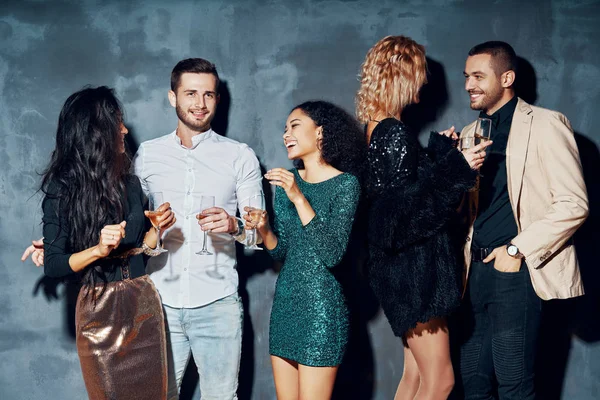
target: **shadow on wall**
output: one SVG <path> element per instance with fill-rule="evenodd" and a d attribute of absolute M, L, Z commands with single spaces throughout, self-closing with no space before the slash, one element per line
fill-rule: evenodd
<path fill-rule="evenodd" d="M 402 117 L 403 121 L 418 135 L 422 134 L 423 129 L 428 125 L 436 121 L 439 115 L 443 113 L 447 106 L 449 98 L 447 84 L 446 76 L 443 65 L 427 56 L 427 66 L 428 70 L 427 79 L 428 83 L 423 86 L 419 94 L 419 103 L 409 105 L 403 112 Z"/>
<path fill-rule="evenodd" d="M 597 172 L 600 168 L 600 152 L 596 144 L 580 132 L 576 132 L 575 137 L 579 150 L 587 189 L 590 208 L 590 215 L 584 224 L 575 235 L 576 248 L 586 295 L 582 297 L 565 300 L 553 300 L 544 302 L 540 333 L 536 374 L 536 388 L 539 398 L 551 400 L 561 398 L 570 350 L 572 338 L 576 336 L 585 342 L 592 343 L 600 341 L 600 321 L 595 316 L 600 315 L 600 271 L 597 267 L 597 240 L 600 223 L 598 212 L 600 208 L 600 177 Z M 535 70 L 527 60 L 519 57 L 518 76 L 515 86 L 518 96 L 533 105 L 537 99 L 537 82 Z"/>
<path fill-rule="evenodd" d="M 75 348 L 76 327 L 75 324 L 75 312 L 77 297 L 80 289 L 80 285 L 74 278 L 68 279 L 53 278 L 43 275 L 42 275 L 35 284 L 32 296 L 36 297 L 41 290 L 48 302 L 64 298 L 64 303 L 63 308 L 64 314 L 63 323 L 66 335 L 73 340 L 73 348 Z M 64 287 L 64 292 L 59 295 L 59 288 L 63 283 Z"/>
<path fill-rule="evenodd" d="M 211 124 L 212 129 L 216 132 L 223 136 L 227 136 L 229 123 L 229 119 L 231 104 L 231 98 L 229 89 L 227 81 L 221 80 L 219 88 L 219 102 L 215 116 Z"/>
<path fill-rule="evenodd" d="M 581 133 L 576 132 L 575 136 L 580 154 L 588 195 L 590 213 L 587 220 L 575 234 L 576 250 L 586 294 L 581 297 L 565 300 L 553 300 L 545 303 L 541 329 L 542 334 L 539 347 L 537 379 L 540 398 L 552 400 L 559 400 L 564 386 L 564 382 L 573 336 L 587 343 L 597 343 L 600 339 L 600 321 L 597 317 L 600 313 L 600 270 L 598 269 L 597 240 L 599 236 L 600 222 L 598 214 L 600 207 L 600 177 L 597 173 L 600 169 L 600 152 L 596 144 Z"/>
<path fill-rule="evenodd" d="M 244 251 L 244 247 L 240 243 L 236 244 L 237 252 L 239 283 L 239 287 L 238 292 L 242 300 L 244 311 L 244 320 L 242 342 L 242 350 L 239 377 L 238 398 L 241 400 L 250 400 L 252 391 L 255 374 L 254 368 L 255 364 L 255 352 L 254 348 L 255 338 L 255 334 L 249 310 L 250 299 L 247 284 L 248 280 L 255 274 L 262 274 L 267 270 L 273 268 L 273 261 L 266 251 L 252 251 L 248 252 Z M 269 182 L 263 179 L 263 191 L 265 195 L 265 205 L 270 221 L 272 227 L 273 225 L 273 195 Z M 261 161 L 260 166 L 262 175 L 266 174 L 266 170 Z M 260 309 L 267 313 L 271 307 L 261 307 Z"/>
<path fill-rule="evenodd" d="M 348 303 L 350 327 L 348 346 L 337 375 L 332 399 L 347 399 L 368 400 L 372 399 L 375 391 L 376 373 L 372 342 L 368 329 L 369 322 L 375 318 L 379 310 L 379 305 L 369 285 L 367 277 L 368 273 L 366 266 L 368 250 L 367 245 L 367 220 L 366 203 L 364 199 L 358 206 L 356 216 L 347 251 L 342 262 L 333 272 L 341 283 Z"/>

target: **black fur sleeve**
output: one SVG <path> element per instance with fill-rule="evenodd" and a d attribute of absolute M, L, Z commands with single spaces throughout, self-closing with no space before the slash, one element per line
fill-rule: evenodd
<path fill-rule="evenodd" d="M 448 137 L 440 134 L 436 132 L 432 131 L 430 134 L 429 140 L 427 148 L 427 152 L 430 156 L 432 160 L 438 160 L 446 155 L 450 151 L 456 147 L 457 140 Z"/>
<path fill-rule="evenodd" d="M 386 252 L 397 252 L 405 247 L 437 234 L 446 224 L 455 212 L 455 207 L 460 198 L 467 190 L 475 185 L 477 173 L 471 169 L 462 155 L 458 150 L 451 148 L 446 153 L 438 152 L 435 162 L 424 154 L 420 155 L 418 178 L 413 182 L 408 182 L 404 185 L 391 189 L 382 191 L 371 203 L 370 214 L 369 234 L 374 245 L 380 245 Z"/>

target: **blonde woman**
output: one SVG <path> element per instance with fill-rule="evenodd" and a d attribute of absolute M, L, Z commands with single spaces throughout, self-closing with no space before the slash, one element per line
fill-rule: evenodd
<path fill-rule="evenodd" d="M 422 148 L 417 137 L 402 121 L 402 113 L 406 106 L 419 101 L 419 91 L 426 82 L 426 60 L 424 47 L 405 36 L 389 36 L 382 39 L 370 49 L 362 66 L 361 85 L 356 98 L 357 119 L 366 124 L 369 170 L 367 176 L 366 189 L 369 200 L 369 272 L 370 282 L 395 335 L 402 338 L 404 345 L 404 372 L 396 393 L 395 399 L 446 399 L 455 383 L 450 357 L 448 331 L 445 319 L 460 303 L 461 271 L 453 252 L 448 233 L 448 223 L 463 193 L 475 185 L 477 172 L 483 161 L 485 145 L 478 146 L 463 155 L 454 147 L 456 136 L 452 128 L 444 132 L 431 134 L 428 149 Z"/>

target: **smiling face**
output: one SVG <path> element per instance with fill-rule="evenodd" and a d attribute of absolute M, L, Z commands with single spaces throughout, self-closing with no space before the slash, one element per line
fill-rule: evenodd
<path fill-rule="evenodd" d="M 183 73 L 180 78 L 179 85 L 175 92 L 169 90 L 169 99 L 172 106 L 176 108 L 176 112 L 179 120 L 179 125 L 182 125 L 194 132 L 204 132 L 208 130 L 215 115 L 219 98 L 217 84 L 217 79 L 213 74 L 207 73 Z"/>
<path fill-rule="evenodd" d="M 289 114 L 286 124 L 283 139 L 288 152 L 288 159 L 294 160 L 297 159 L 303 159 L 316 156 L 320 158 L 321 152 L 317 146 L 317 142 L 322 139 L 322 128 L 316 125 L 313 120 L 309 117 L 300 109 L 295 109 Z"/>
<path fill-rule="evenodd" d="M 491 115 L 514 97 L 514 93 L 513 85 L 515 80 L 515 70 L 503 68 L 499 65 L 494 68 L 492 56 L 488 54 L 476 54 L 467 58 L 464 74 L 465 78 L 465 89 L 469 93 L 470 101 L 470 107 L 474 110 L 481 110 Z"/>

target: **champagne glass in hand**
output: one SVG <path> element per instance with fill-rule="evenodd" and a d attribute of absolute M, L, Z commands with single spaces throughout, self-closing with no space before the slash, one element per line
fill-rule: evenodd
<path fill-rule="evenodd" d="M 251 221 L 247 224 L 252 228 L 250 229 L 246 229 L 246 248 L 254 250 L 262 250 L 262 248 L 257 246 L 258 238 L 258 233 L 256 227 L 262 220 L 265 208 L 265 201 L 263 193 L 257 193 L 249 198 L 248 205 L 249 205 L 249 209 L 248 213 Z"/>
<path fill-rule="evenodd" d="M 474 134 L 475 140 L 474 146 L 481 143 L 486 142 L 490 140 L 492 120 L 487 118 L 478 118 L 476 125 Z"/>
<path fill-rule="evenodd" d="M 163 198 L 162 192 L 150 192 L 148 197 L 149 199 L 149 211 L 147 215 L 156 230 L 157 234 L 157 245 L 155 250 L 161 253 L 167 252 L 169 250 L 164 249 L 161 244 L 160 227 L 158 223 L 158 219 L 164 214 L 164 211 L 158 211 L 159 207 L 164 203 Z"/>
<path fill-rule="evenodd" d="M 210 208 L 215 207 L 215 196 L 206 196 L 202 195 L 201 198 L 201 202 L 200 207 L 202 211 L 201 212 L 198 217 L 199 219 L 199 224 L 202 224 L 202 219 L 208 216 L 203 214 L 206 209 Z M 203 231 L 204 234 L 203 239 L 203 245 L 202 249 L 195 254 L 202 255 L 210 255 L 214 254 L 207 250 L 207 231 Z"/>
<path fill-rule="evenodd" d="M 478 118 L 476 124 L 475 129 L 472 135 L 466 136 L 460 138 L 460 147 L 461 151 L 469 149 L 482 143 L 490 140 L 491 130 L 491 119 L 485 118 Z"/>

